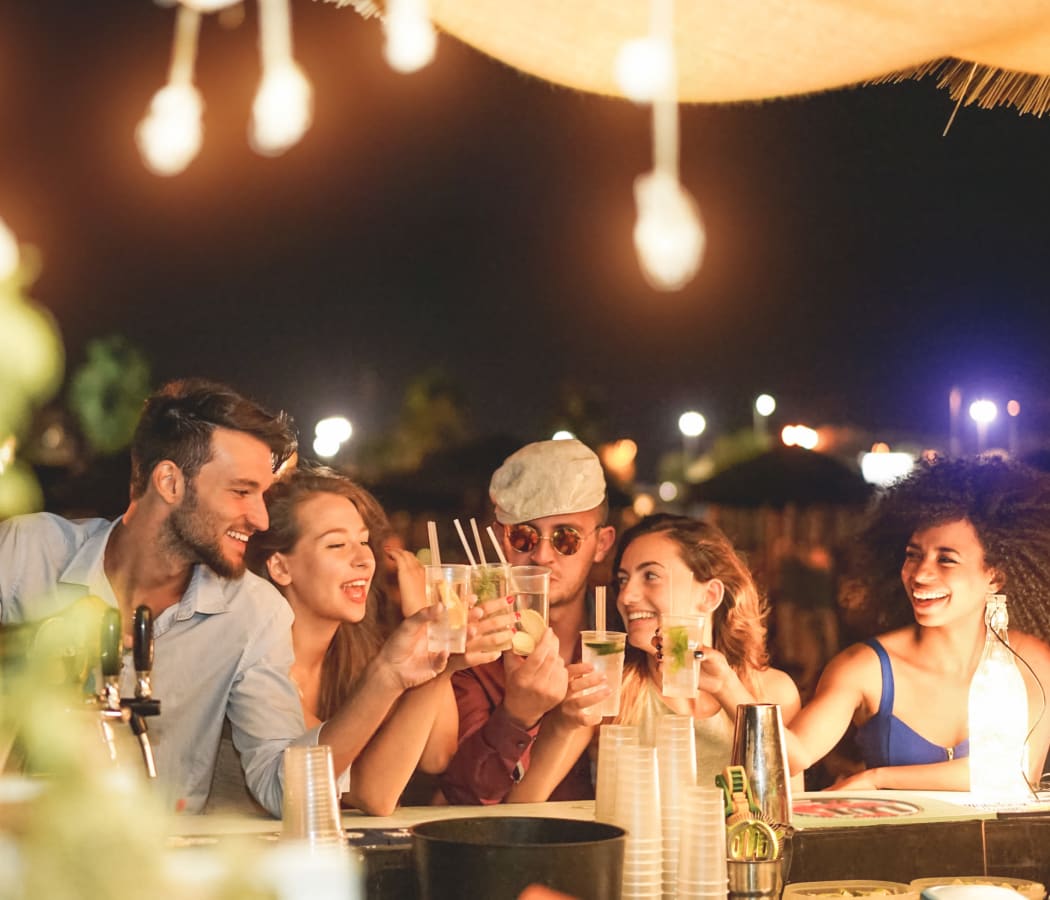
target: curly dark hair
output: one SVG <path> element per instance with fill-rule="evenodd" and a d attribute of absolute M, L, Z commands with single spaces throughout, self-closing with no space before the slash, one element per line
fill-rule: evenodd
<path fill-rule="evenodd" d="M 175 462 L 188 480 L 192 480 L 212 455 L 212 434 L 217 427 L 248 433 L 270 448 L 273 472 L 296 451 L 297 441 L 290 418 L 284 412 L 273 414 L 225 385 L 204 379 L 194 378 L 168 382 L 147 399 L 131 443 L 131 497 L 136 498 L 143 496 L 155 466 L 165 459 Z"/>
<path fill-rule="evenodd" d="M 883 629 L 898 627 L 914 622 L 911 606 L 900 578 L 906 545 L 916 531 L 964 519 L 973 526 L 984 552 L 985 563 L 1002 577 L 1002 589 L 1009 599 L 1011 625 L 1045 639 L 1050 638 L 1050 475 L 1013 461 L 992 457 L 923 460 L 910 475 L 886 488 L 876 499 L 856 544 L 856 571 L 866 590 L 874 626 Z"/>

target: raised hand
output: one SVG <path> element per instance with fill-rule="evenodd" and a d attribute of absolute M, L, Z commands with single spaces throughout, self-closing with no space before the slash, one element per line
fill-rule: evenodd
<path fill-rule="evenodd" d="M 514 618 L 512 609 L 508 604 L 506 598 L 497 598 L 476 604 L 470 611 L 468 623 L 468 633 L 465 653 L 452 655 L 449 662 L 449 669 L 454 671 L 483 664 L 494 661 L 500 657 L 502 651 L 509 646 L 513 631 Z"/>
<path fill-rule="evenodd" d="M 510 652 L 504 653 L 504 662 L 506 681 L 506 693 L 503 703 L 505 711 L 513 721 L 525 728 L 531 728 L 550 710 L 562 702 L 566 695 L 568 684 L 568 677 L 565 665 L 561 658 L 558 639 L 549 627 L 530 655 L 524 658 Z"/>
<path fill-rule="evenodd" d="M 402 689 L 407 690 L 429 681 L 444 669 L 448 660 L 448 652 L 430 653 L 427 646 L 427 623 L 437 618 L 438 611 L 436 607 L 425 607 L 403 621 L 387 640 L 380 651 L 379 658 L 394 674 Z"/>
<path fill-rule="evenodd" d="M 565 724 L 572 727 L 586 726 L 591 727 L 599 724 L 602 718 L 601 705 L 612 693 L 612 687 L 608 684 L 604 674 L 595 672 L 591 663 L 574 663 L 567 667 L 568 685 L 566 696 L 558 708 L 559 715 Z"/>
<path fill-rule="evenodd" d="M 425 591 L 425 570 L 415 555 L 406 549 L 389 546 L 384 548 L 387 555 L 396 565 L 402 613 L 404 617 L 408 618 L 427 605 Z"/>

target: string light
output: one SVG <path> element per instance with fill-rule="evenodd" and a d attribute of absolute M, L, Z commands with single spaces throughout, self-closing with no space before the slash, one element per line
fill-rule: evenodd
<path fill-rule="evenodd" d="M 433 60 L 436 50 L 436 34 L 428 13 L 426 0 L 390 0 L 383 21 L 385 37 L 384 55 L 389 65 L 397 71 L 404 73 L 414 72 L 424 67 Z"/>
<path fill-rule="evenodd" d="M 304 135 L 312 120 L 312 90 L 309 83 L 297 65 L 289 61 L 273 67 L 265 73 L 253 103 L 251 143 L 256 151 L 264 155 L 279 155 L 295 145 Z"/>
<path fill-rule="evenodd" d="M 679 130 L 675 58 L 672 40 L 674 13 L 673 0 L 651 0 L 651 20 L 649 41 L 652 46 L 661 48 L 667 62 L 662 91 L 653 99 L 653 170 L 635 179 L 634 190 L 638 215 L 634 230 L 634 242 L 644 276 L 654 289 L 669 291 L 679 290 L 694 277 L 701 263 L 706 243 L 702 223 L 696 203 L 679 181 Z"/>
<path fill-rule="evenodd" d="M 146 117 L 140 122 L 136 130 L 136 140 L 145 164 L 154 174 L 169 176 L 181 173 L 199 153 L 203 138 L 202 114 L 203 104 L 200 94 L 193 85 L 193 75 L 200 24 L 200 13 L 182 5 L 176 14 L 176 29 L 168 81 L 152 98 Z"/>
<path fill-rule="evenodd" d="M 312 90 L 308 81 L 293 60 L 291 38 L 291 16 L 288 0 L 259 0 L 260 20 L 260 42 L 263 76 L 253 104 L 251 139 L 254 150 L 265 155 L 277 155 L 284 152 L 299 141 L 312 123 Z"/>
<path fill-rule="evenodd" d="M 0 217 L 0 281 L 6 280 L 16 272 L 20 264 L 20 255 L 17 241 L 14 234 Z"/>
<path fill-rule="evenodd" d="M 616 65 L 616 79 L 625 96 L 638 103 L 650 103 L 672 89 L 673 69 L 673 56 L 665 42 L 648 37 L 626 41 L 618 53 Z"/>

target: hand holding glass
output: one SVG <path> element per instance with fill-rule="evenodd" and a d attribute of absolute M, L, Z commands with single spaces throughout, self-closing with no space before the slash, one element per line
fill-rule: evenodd
<path fill-rule="evenodd" d="M 438 616 L 427 624 L 428 650 L 433 653 L 461 653 L 465 652 L 471 589 L 470 584 L 470 567 L 466 565 L 430 565 L 425 567 L 425 583 L 427 604 L 438 608 Z"/>

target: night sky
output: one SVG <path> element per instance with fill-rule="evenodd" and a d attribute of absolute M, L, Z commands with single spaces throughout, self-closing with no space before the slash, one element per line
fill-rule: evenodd
<path fill-rule="evenodd" d="M 1050 124 L 1005 110 L 962 109 L 946 139 L 940 137 L 953 103 L 929 81 L 750 105 L 687 108 L 682 117 L 683 182 L 699 201 L 709 245 L 700 276 L 681 293 L 662 295 L 645 286 L 632 249 L 633 178 L 651 166 L 647 109 L 562 89 L 522 75 L 445 36 L 433 66 L 412 76 L 397 75 L 382 61 L 380 27 L 346 8 L 294 0 L 296 56 L 315 86 L 314 128 L 282 158 L 262 158 L 251 151 L 245 135 L 258 74 L 254 7 L 236 30 L 205 19 L 196 77 L 206 105 L 204 151 L 182 175 L 167 180 L 148 173 L 138 158 L 133 129 L 166 76 L 175 13 L 142 0 L 5 0 L 0 7 L 0 214 L 23 241 L 41 248 L 45 268 L 31 295 L 57 316 L 73 366 L 90 338 L 121 332 L 149 353 L 156 380 L 190 373 L 219 378 L 295 415 L 306 433 L 319 415 L 344 411 L 363 435 L 390 425 L 410 377 L 440 365 L 462 382 L 477 431 L 505 430 L 527 440 L 542 437 L 560 385 L 571 381 L 603 400 L 610 437 L 633 436 L 649 458 L 678 444 L 677 415 L 690 405 L 706 413 L 712 433 L 747 425 L 755 393 L 775 393 L 781 421 L 838 422 L 934 435 L 946 432 L 948 388 L 1021 400 L 1025 429 L 1050 431 L 1050 367 L 1047 363 Z"/>

